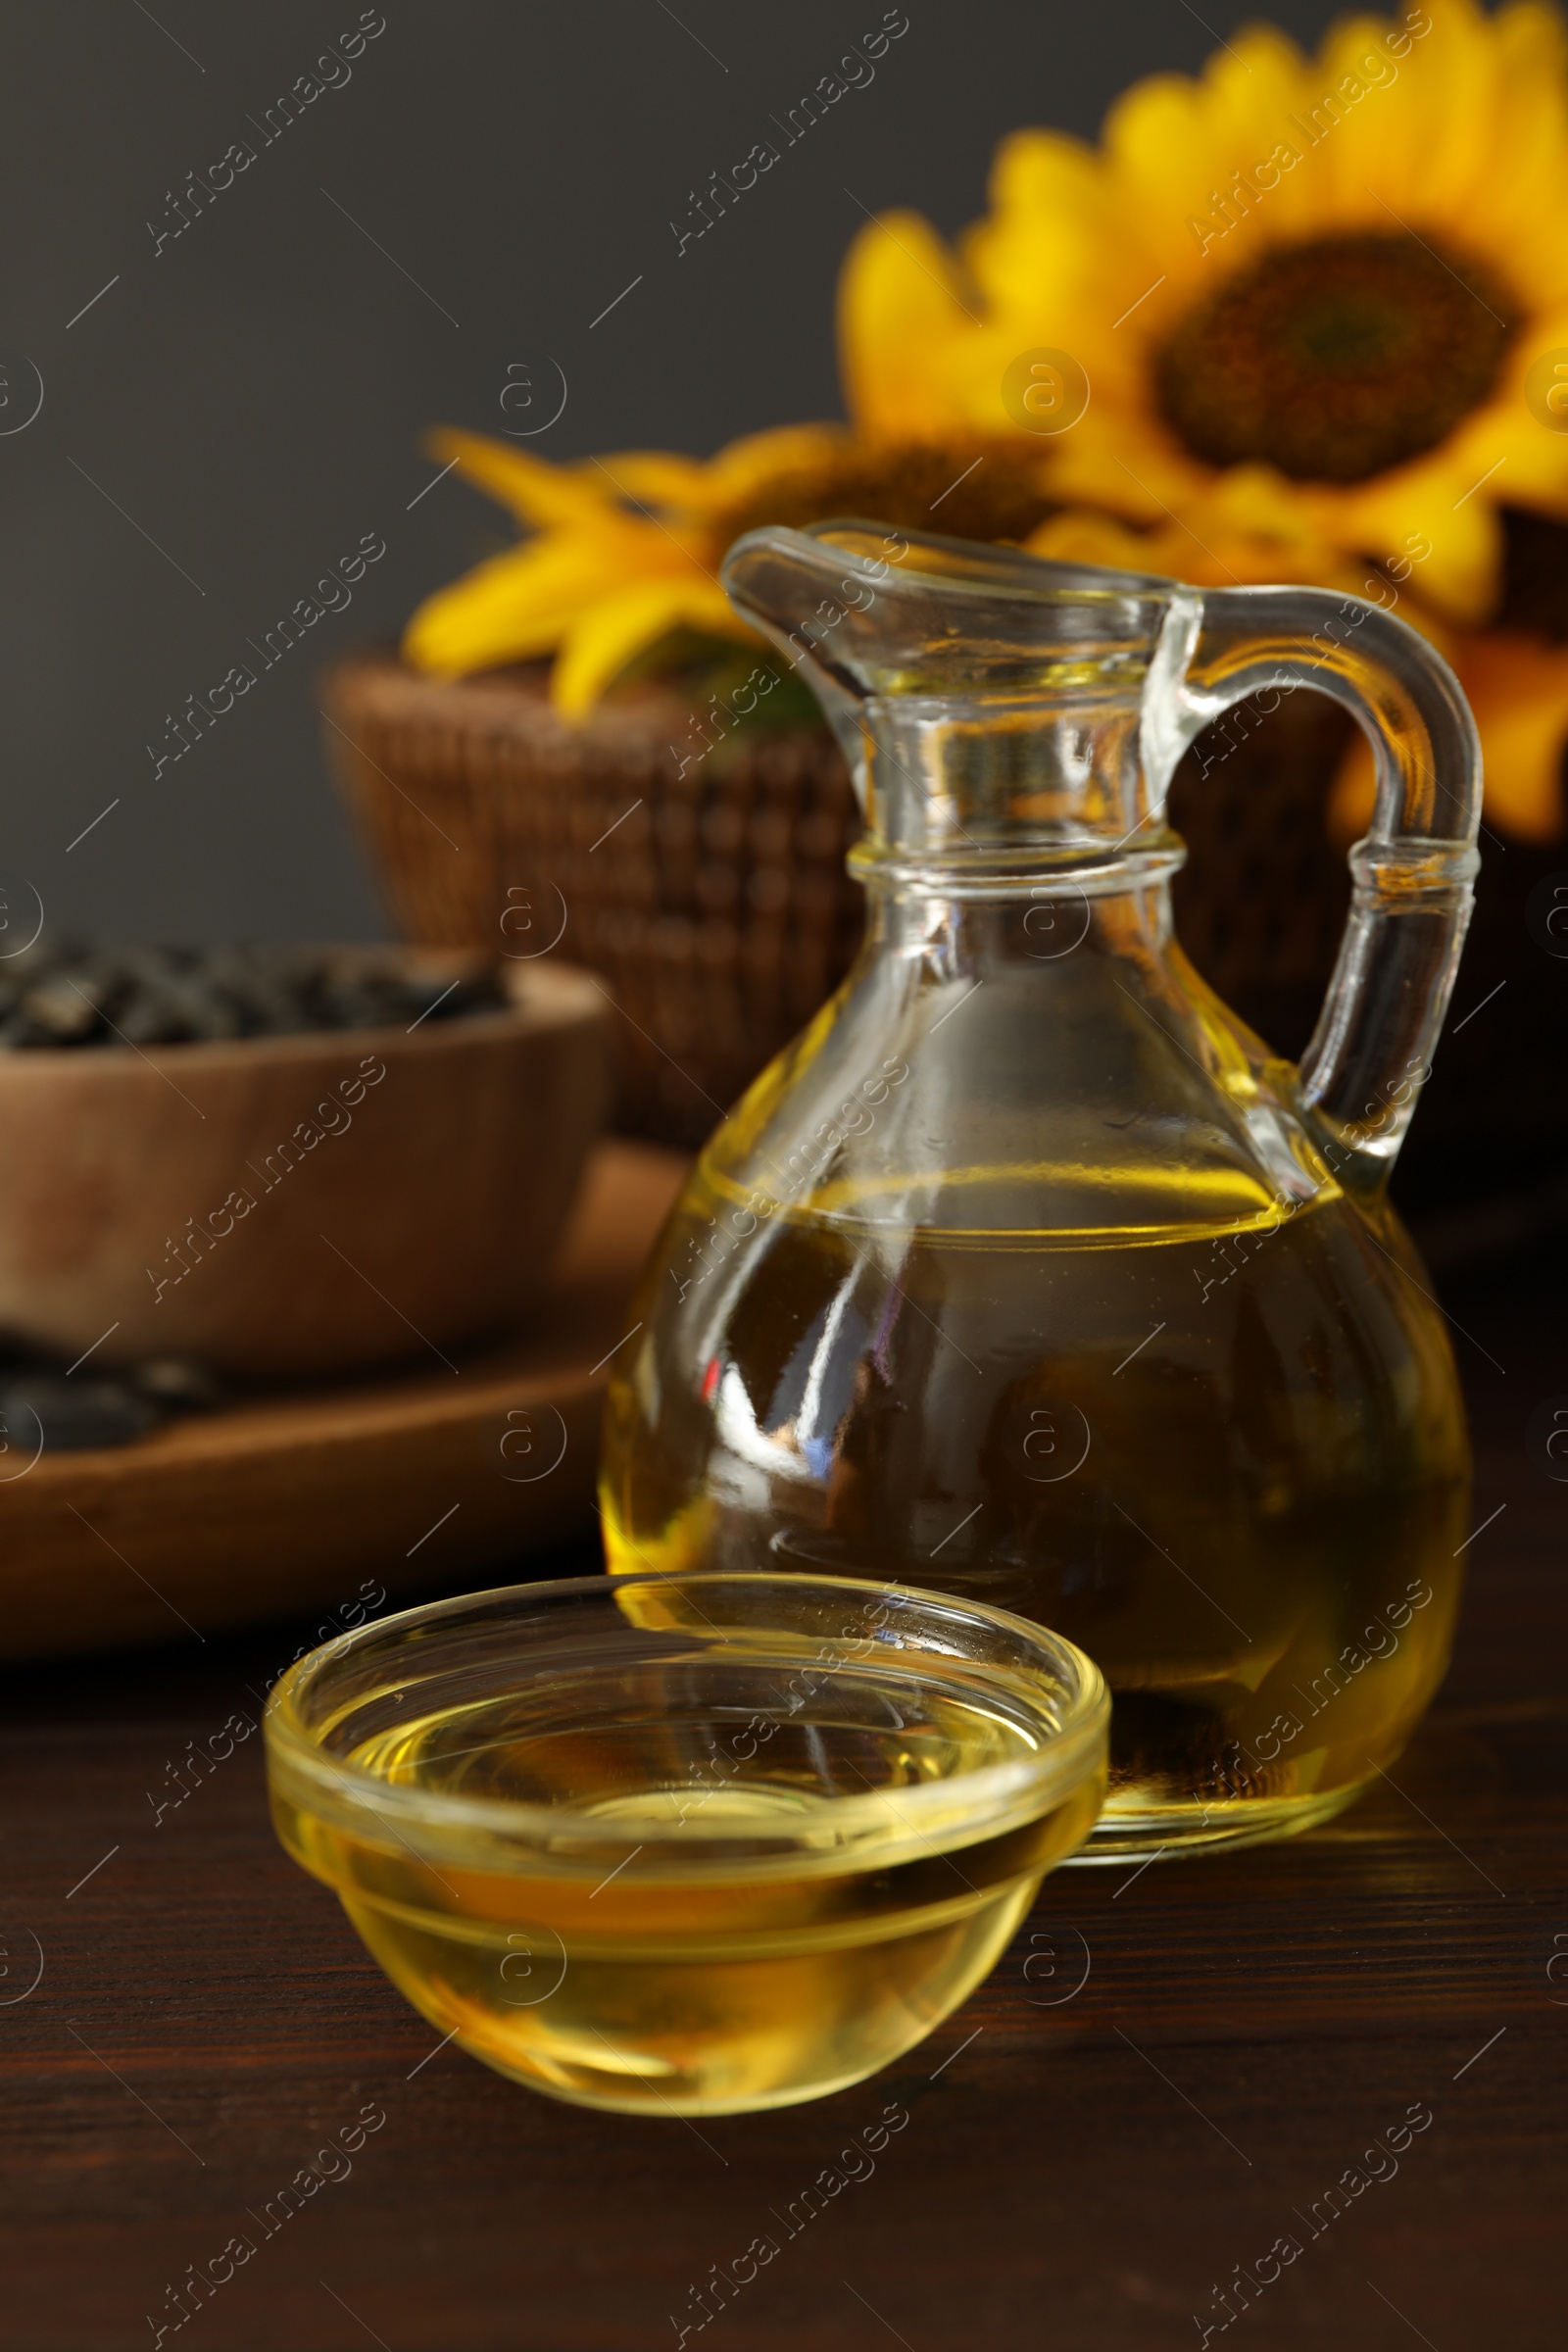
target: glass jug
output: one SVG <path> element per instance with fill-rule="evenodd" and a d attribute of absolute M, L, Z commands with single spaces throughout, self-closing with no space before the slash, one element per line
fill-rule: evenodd
<path fill-rule="evenodd" d="M 813 1569 L 950 1591 L 1044 1621 L 1094 1655 L 1113 1690 L 1111 1791 L 1089 1860 L 1288 1835 L 1334 1814 L 1398 1753 L 1445 1670 L 1457 1599 L 1470 1473 L 1464 1416 L 1444 1320 L 1385 1191 L 1443 1020 L 1471 905 L 1481 771 L 1473 722 L 1452 674 L 1423 639 L 1377 606 L 1304 587 L 1215 591 L 847 522 L 752 532 L 730 551 L 724 581 L 737 606 L 809 676 L 852 761 L 867 823 L 851 864 L 868 894 L 864 951 L 838 992 L 709 1142 L 656 1252 L 609 1397 L 601 1494 L 611 1569 Z M 1379 774 L 1375 822 L 1350 855 L 1354 899 L 1326 1008 L 1299 1069 L 1271 1053 L 1205 986 L 1173 939 L 1168 881 L 1186 854 L 1164 817 L 1177 759 L 1208 721 L 1249 695 L 1303 688 L 1336 697 L 1372 736 Z"/>

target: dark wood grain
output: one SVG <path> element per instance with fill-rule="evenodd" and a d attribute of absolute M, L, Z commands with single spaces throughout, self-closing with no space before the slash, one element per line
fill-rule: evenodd
<path fill-rule="evenodd" d="M 903 2342 L 913 2352 L 1143 2352 L 1198 2342 L 1212 2291 L 1289 2233 L 1303 2250 L 1222 2337 L 1266 2352 L 1351 2345 L 1359 2352 L 1531 2352 L 1563 2342 L 1568 2002 L 1568 1690 L 1562 1585 L 1568 1495 L 1527 1454 L 1530 1412 L 1568 1383 L 1562 1273 L 1539 1256 L 1451 1296 L 1478 1441 L 1476 1523 L 1508 1506 L 1470 1548 L 1471 1585 L 1451 1679 L 1394 1780 L 1334 1825 L 1287 1846 L 1179 1866 L 1060 1873 L 993 1980 L 894 2076 L 782 2115 L 683 2124 L 595 2116 L 533 2097 L 446 2049 L 370 1964 L 327 1894 L 284 1861 L 267 1823 L 257 1736 L 155 1829 L 148 1790 L 167 1792 L 166 1765 L 240 1712 L 301 1638 L 292 1625 L 182 1648 L 19 1671 L 4 1681 L 3 2154 L 4 2352 L 94 2352 L 152 2343 L 169 2285 L 244 2229 L 259 2251 L 169 2343 L 220 2351 L 620 2352 L 675 2344 L 692 2289 L 766 2230 L 781 2251 L 693 2343 L 846 2352 Z M 386 2117 L 351 2165 L 268 2240 L 248 2219 L 367 2106 Z M 909 2121 L 793 2239 L 776 2219 L 893 2098 Z M 1433 2115 L 1396 2163 L 1314 2236 L 1304 2215 L 1412 2105 Z"/>

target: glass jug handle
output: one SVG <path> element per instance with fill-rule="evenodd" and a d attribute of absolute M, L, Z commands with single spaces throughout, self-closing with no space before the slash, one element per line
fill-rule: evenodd
<path fill-rule="evenodd" d="M 1474 721 L 1454 674 L 1422 636 L 1376 604 L 1312 587 L 1242 587 L 1205 593 L 1184 589 L 1172 603 L 1146 697 L 1144 766 L 1159 806 L 1180 755 L 1211 720 L 1251 695 L 1315 690 L 1337 700 L 1356 717 L 1372 744 L 1377 775 L 1376 808 L 1369 831 L 1348 853 L 1354 894 L 1331 985 L 1299 1073 L 1305 1108 L 1336 1177 L 1355 1191 L 1371 1192 L 1386 1183 L 1401 1145 L 1444 1020 L 1472 906 L 1481 805 L 1481 756 Z"/>

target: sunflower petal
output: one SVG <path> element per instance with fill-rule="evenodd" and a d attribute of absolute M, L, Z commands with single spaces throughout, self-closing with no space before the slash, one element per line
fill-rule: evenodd
<path fill-rule="evenodd" d="M 1484 620 L 1494 607 L 1501 574 L 1503 546 L 1500 520 L 1482 471 L 1471 472 L 1474 442 L 1455 437 L 1431 455 L 1340 493 L 1308 485 L 1302 503 L 1324 532 L 1348 549 L 1385 562 L 1408 557 L 1420 566 L 1421 594 L 1456 622 L 1474 624 Z"/>
<path fill-rule="evenodd" d="M 1568 649 L 1503 632 L 1483 632 L 1460 641 L 1450 654 L 1476 719 L 1483 754 L 1485 816 L 1501 831 L 1519 840 L 1548 842 L 1560 835 L 1565 817 L 1561 768 L 1568 746 Z M 1366 831 L 1376 797 L 1371 749 L 1358 729 L 1341 763 L 1330 801 L 1330 826 L 1337 839 L 1349 840 Z"/>
<path fill-rule="evenodd" d="M 607 492 L 664 508 L 706 513 L 713 499 L 711 466 L 675 453 L 640 450 L 609 454 L 600 461 Z"/>
<path fill-rule="evenodd" d="M 1487 482 L 1487 491 L 1500 503 L 1535 508 L 1568 519 L 1568 412 L 1552 427 L 1541 411 L 1544 391 L 1560 402 L 1568 386 L 1568 308 L 1541 313 L 1519 334 L 1494 399 L 1462 427 L 1454 445 L 1463 452 L 1464 468 L 1473 480 L 1494 466 L 1494 477 Z M 1530 383 L 1538 368 L 1547 376 L 1545 385 Z M 1553 383 L 1554 362 L 1561 370 Z"/>
<path fill-rule="evenodd" d="M 455 428 L 441 427 L 426 437 L 432 455 L 456 465 L 466 477 L 512 510 L 524 522 L 540 528 L 601 515 L 615 494 L 608 480 L 589 471 L 560 468 L 498 440 Z"/>
<path fill-rule="evenodd" d="M 1502 829 L 1522 839 L 1546 841 L 1561 833 L 1564 817 L 1561 765 L 1568 741 L 1568 648 L 1501 632 L 1490 632 L 1470 640 L 1460 653 L 1459 673 L 1480 731 L 1485 767 L 1487 811 Z"/>
<path fill-rule="evenodd" d="M 750 501 L 759 488 L 787 475 L 824 469 L 850 446 L 850 436 L 843 427 L 823 424 L 805 424 L 770 428 L 741 437 L 725 445 L 711 463 L 713 506 L 726 508 Z"/>
<path fill-rule="evenodd" d="M 559 645 L 569 622 L 621 586 L 629 572 L 662 568 L 658 550 L 629 547 L 627 532 L 549 533 L 493 558 L 424 601 L 410 620 L 403 641 L 403 655 L 414 666 L 438 675 L 455 676 L 552 651 Z"/>
<path fill-rule="evenodd" d="M 849 410 L 863 433 L 888 441 L 922 440 L 952 429 L 953 410 L 943 391 L 943 360 L 950 347 L 980 321 L 961 296 L 958 265 L 926 221 L 914 213 L 895 211 L 867 224 L 857 237 L 844 264 L 839 292 L 839 331 L 841 369 Z"/>
<path fill-rule="evenodd" d="M 1048 561 L 1098 565 L 1112 569 L 1176 576 L 1165 564 L 1152 561 L 1152 540 L 1132 530 L 1108 514 L 1094 510 L 1075 508 L 1052 515 L 1024 543 L 1026 553 Z"/>
<path fill-rule="evenodd" d="M 709 633 L 756 642 L 755 633 L 743 623 L 721 589 L 702 578 L 692 576 L 647 581 L 596 602 L 571 621 L 552 674 L 552 700 L 567 715 L 584 714 L 634 659 L 681 624 Z"/>

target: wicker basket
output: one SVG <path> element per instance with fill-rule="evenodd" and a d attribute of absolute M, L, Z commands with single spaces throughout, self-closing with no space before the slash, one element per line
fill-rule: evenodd
<path fill-rule="evenodd" d="M 542 668 L 449 682 L 420 678 L 386 657 L 359 657 L 338 667 L 324 683 L 339 774 L 403 936 L 423 943 L 481 945 L 515 956 L 554 945 L 603 978 L 622 1017 L 616 1025 L 620 1124 L 669 1142 L 694 1145 L 836 987 L 859 943 L 863 897 L 843 866 L 860 821 L 845 767 L 830 738 L 812 729 L 739 735 L 679 776 L 669 742 L 687 734 L 688 705 L 657 687 L 601 709 L 585 725 L 566 722 L 550 707 Z"/>
<path fill-rule="evenodd" d="M 686 735 L 687 702 L 654 686 L 575 725 L 551 710 L 543 667 L 447 683 L 417 676 L 384 654 L 348 661 L 325 681 L 336 765 L 402 933 L 416 942 L 527 954 L 554 945 L 600 975 L 616 1003 L 621 1125 L 676 1143 L 696 1144 L 759 1070 L 802 1027 L 848 967 L 861 932 L 861 894 L 843 869 L 860 821 L 843 762 L 829 736 L 812 730 L 736 736 L 679 777 L 669 743 Z M 1321 1006 L 1348 903 L 1348 867 L 1325 828 L 1327 794 L 1351 721 L 1320 697 L 1298 697 L 1270 715 L 1202 739 L 1177 772 L 1171 813 L 1191 855 L 1175 885 L 1176 925 L 1189 955 L 1226 1002 L 1282 1052 L 1299 1054 Z M 1568 961 L 1550 957 L 1526 930 L 1527 901 L 1545 876 L 1568 865 L 1568 844 L 1542 850 L 1486 836 L 1477 908 L 1447 1034 L 1399 1170 L 1401 1200 L 1428 1212 L 1526 1185 L 1568 1158 Z"/>

